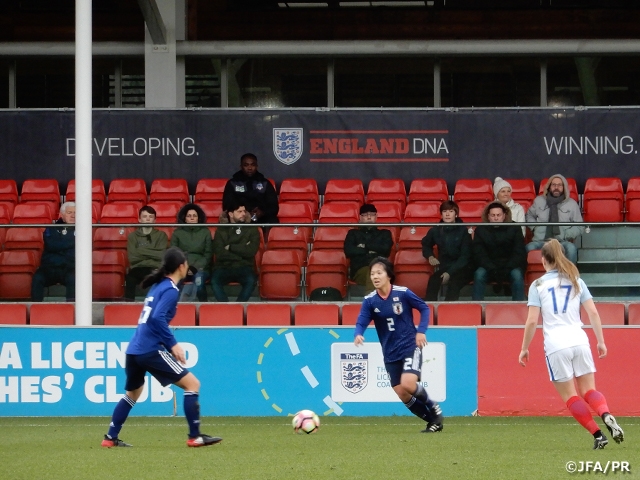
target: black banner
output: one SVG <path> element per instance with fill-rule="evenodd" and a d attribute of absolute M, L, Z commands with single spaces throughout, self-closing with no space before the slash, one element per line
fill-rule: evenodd
<path fill-rule="evenodd" d="M 248 151 L 257 154 L 260 172 L 279 182 L 286 178 L 316 178 L 321 189 L 330 178 L 360 178 L 366 185 L 372 178 L 402 178 L 408 185 L 413 178 L 445 178 L 451 191 L 457 179 L 464 178 L 532 178 L 537 185 L 541 179 L 556 173 L 575 178 L 581 191 L 588 177 L 618 177 L 624 180 L 640 175 L 638 147 L 640 140 L 639 109 L 548 110 L 544 109 L 507 110 L 465 110 L 454 111 L 434 110 L 379 111 L 241 110 L 156 111 L 140 110 L 100 110 L 93 113 L 93 176 L 107 182 L 115 178 L 144 178 L 149 185 L 154 178 L 186 178 L 193 193 L 199 178 L 228 178 L 239 169 L 239 157 Z M 10 111 L 0 113 L 0 138 L 1 178 L 13 178 L 19 183 L 28 178 L 56 178 L 63 192 L 74 173 L 74 111 Z"/>

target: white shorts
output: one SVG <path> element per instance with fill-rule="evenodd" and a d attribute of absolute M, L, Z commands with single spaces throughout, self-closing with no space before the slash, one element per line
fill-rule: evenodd
<path fill-rule="evenodd" d="M 565 348 L 552 353 L 546 357 L 547 365 L 551 381 L 562 382 L 590 373 L 594 373 L 596 370 L 589 345 L 579 345 L 573 347 Z"/>

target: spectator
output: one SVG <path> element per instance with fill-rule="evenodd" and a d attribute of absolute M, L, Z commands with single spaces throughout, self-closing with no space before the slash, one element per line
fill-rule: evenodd
<path fill-rule="evenodd" d="M 511 217 L 511 210 L 500 202 L 491 202 L 484 209 L 482 215 L 483 222 L 487 222 L 494 225 L 481 225 L 476 228 L 472 245 L 474 261 L 477 267 L 474 275 L 473 300 L 483 300 L 486 283 L 491 280 L 497 282 L 494 291 L 499 294 L 504 284 L 507 295 L 509 287 L 512 292 L 512 300 L 524 300 L 524 274 L 527 264 L 527 257 L 524 245 L 524 239 L 519 228 L 512 224 Z"/>
<path fill-rule="evenodd" d="M 518 223 L 525 223 L 525 212 L 523 207 L 512 199 L 512 188 L 510 183 L 500 177 L 496 177 L 494 181 L 493 190 L 495 199 L 510 208 L 511 212 L 512 221 Z M 523 236 L 526 234 L 526 227 L 522 227 Z"/>
<path fill-rule="evenodd" d="M 206 224 L 206 216 L 203 210 L 197 204 L 189 203 L 182 207 L 177 216 L 178 223 L 183 225 L 175 229 L 171 239 L 171 245 L 180 248 L 187 256 L 189 267 L 194 267 L 198 270 L 196 274 L 187 276 L 186 283 L 182 285 L 180 301 L 193 301 L 197 297 L 198 301 L 203 302 L 207 301 L 206 282 L 210 277 L 213 250 L 211 232 L 206 226 L 195 224 Z"/>
<path fill-rule="evenodd" d="M 127 253 L 130 267 L 125 279 L 125 298 L 134 302 L 136 288 L 142 281 L 145 277 L 161 266 L 164 254 L 168 245 L 168 238 L 165 233 L 150 226 L 143 226 L 134 231 L 128 236 L 127 247 Z M 154 208 L 149 206 L 143 206 L 139 212 L 139 223 L 144 224 L 151 224 L 155 223 L 156 217 L 156 212 Z"/>
<path fill-rule="evenodd" d="M 437 301 L 441 285 L 447 285 L 447 290 L 445 296 L 445 301 L 458 301 L 461 289 L 473 279 L 472 261 L 472 240 L 467 228 L 463 225 L 456 226 L 438 226 L 431 228 L 422 240 L 422 254 L 437 270 L 429 279 L 426 292 L 426 301 Z M 458 217 L 459 211 L 458 205 L 452 201 L 444 201 L 440 207 L 441 219 L 440 223 L 449 224 L 460 224 L 464 222 Z M 433 253 L 434 246 L 438 247 L 438 257 Z"/>
<path fill-rule="evenodd" d="M 211 280 L 211 285 L 216 299 L 221 302 L 229 301 L 223 287 L 231 282 L 238 282 L 241 286 L 241 291 L 237 298 L 237 302 L 246 302 L 250 297 L 255 287 L 257 278 L 254 269 L 255 257 L 260 245 L 260 237 L 257 227 L 245 225 L 251 223 L 251 215 L 241 201 L 230 200 L 228 204 L 228 214 L 222 223 L 238 224 L 236 228 L 230 227 L 218 227 L 213 240 L 213 251 L 215 259 Z"/>
<path fill-rule="evenodd" d="M 75 225 L 75 217 L 76 207 L 74 202 L 65 202 L 60 209 L 60 217 L 55 223 L 64 227 L 47 227 L 43 233 L 44 245 L 44 250 L 42 254 L 40 266 L 32 277 L 31 296 L 33 302 L 42 302 L 44 298 L 44 288 L 51 285 L 61 284 L 66 286 L 66 301 L 75 301 L 75 227 L 66 225 Z"/>
<path fill-rule="evenodd" d="M 536 198 L 526 214 L 526 222 L 545 222 L 562 223 L 583 222 L 580 208 L 576 201 L 570 198 L 568 184 L 564 176 L 557 174 L 549 178 L 544 189 L 544 193 Z M 577 248 L 573 241 L 582 234 L 584 227 L 580 226 L 556 225 L 534 227 L 533 238 L 531 242 L 526 245 L 526 252 L 541 249 L 545 241 L 554 238 L 560 242 L 568 259 L 573 263 L 577 264 Z"/>
<path fill-rule="evenodd" d="M 250 214 L 250 221 L 254 223 L 278 223 L 277 215 L 279 210 L 277 194 L 274 187 L 268 179 L 257 170 L 258 166 L 257 157 L 251 153 L 246 153 L 241 158 L 241 170 L 235 173 L 225 186 L 223 197 L 223 211 L 221 215 L 221 219 L 225 218 L 232 209 L 233 201 L 240 202 Z"/>
<path fill-rule="evenodd" d="M 374 225 L 377 221 L 377 210 L 374 204 L 365 204 L 360 207 L 360 223 L 365 224 L 364 226 L 348 231 L 344 243 L 344 252 L 346 256 L 350 261 L 350 276 L 351 280 L 372 290 L 374 288 L 369 271 L 369 265 L 371 261 L 379 256 L 387 258 L 390 255 L 393 244 L 392 236 L 390 231 L 385 229 L 379 229 Z"/>

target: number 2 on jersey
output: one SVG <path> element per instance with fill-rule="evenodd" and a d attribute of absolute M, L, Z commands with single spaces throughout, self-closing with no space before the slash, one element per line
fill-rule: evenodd
<path fill-rule="evenodd" d="M 389 331 L 395 331 L 394 324 L 394 319 L 392 318 L 387 318 L 388 328 Z"/>
<path fill-rule="evenodd" d="M 570 294 L 572 287 L 571 285 L 561 285 L 559 288 L 566 290 L 566 296 L 564 301 L 564 305 L 561 313 L 566 313 L 567 308 L 569 299 L 570 298 Z M 558 314 L 558 310 L 556 297 L 555 292 L 555 288 L 549 288 L 548 290 L 551 294 L 553 302 L 554 314 Z"/>

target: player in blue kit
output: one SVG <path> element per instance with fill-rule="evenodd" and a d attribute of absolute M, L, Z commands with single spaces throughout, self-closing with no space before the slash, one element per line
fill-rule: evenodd
<path fill-rule="evenodd" d="M 395 278 L 393 266 L 389 260 L 380 256 L 370 263 L 370 275 L 375 291 L 365 296 L 354 332 L 354 342 L 357 347 L 364 342 L 364 331 L 373 319 L 382 348 L 385 365 L 392 387 L 398 396 L 412 413 L 428 423 L 423 433 L 435 433 L 443 430 L 443 416 L 440 406 L 428 397 L 427 392 L 419 381 L 421 376 L 422 360 L 422 349 L 427 343 L 425 334 L 429 321 L 429 307 L 408 288 L 393 285 Z M 421 319 L 418 328 L 414 327 L 412 309 L 420 310 Z"/>
<path fill-rule="evenodd" d="M 524 367 L 529 359 L 529 346 L 535 334 L 539 316 L 542 315 L 546 362 L 551 380 L 558 393 L 575 419 L 594 436 L 594 449 L 602 449 L 608 444 L 608 440 L 593 419 L 590 407 L 601 417 L 615 442 L 619 443 L 624 440 L 624 433 L 610 413 L 606 399 L 603 394 L 596 390 L 594 372 L 596 371 L 587 335 L 584 330 L 580 315 L 580 306 L 584 306 L 596 338 L 599 357 L 604 358 L 607 354 L 600 317 L 587 286 L 579 276 L 577 268 L 565 255 L 561 243 L 554 238 L 543 245 L 541 250 L 542 264 L 547 273 L 531 284 L 527 303 L 529 308 L 519 362 Z"/>
<path fill-rule="evenodd" d="M 126 375 L 125 394 L 114 409 L 109 429 L 102 442 L 102 447 L 132 447 L 117 437 L 131 410 L 142 393 L 147 372 L 154 376 L 164 387 L 173 383 L 184 390 L 184 410 L 189 428 L 188 447 L 208 446 L 221 442 L 221 438 L 208 436 L 200 432 L 200 416 L 199 393 L 200 383 L 196 377 L 183 366 L 186 362 L 185 352 L 177 342 L 172 332 L 169 328 L 169 324 L 175 315 L 180 292 L 177 284 L 186 277 L 189 267 L 186 257 L 180 249 L 173 247 L 165 252 L 163 262 L 160 268 L 145 278 L 142 283 L 144 288 L 151 286 L 144 303 L 136 331 L 127 348 L 125 368 Z"/>

